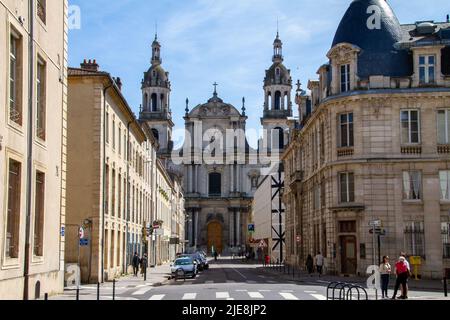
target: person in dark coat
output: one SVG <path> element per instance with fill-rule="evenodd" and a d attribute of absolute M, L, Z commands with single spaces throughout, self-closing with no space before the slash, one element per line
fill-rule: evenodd
<path fill-rule="evenodd" d="M 306 262 L 306 267 L 309 275 L 312 276 L 314 267 L 314 261 L 311 255 L 308 255 Z"/>
<path fill-rule="evenodd" d="M 134 276 L 138 277 L 138 273 L 140 264 L 140 260 L 139 256 L 137 252 L 135 252 L 132 260 L 132 264 Z"/>
<path fill-rule="evenodd" d="M 143 276 L 146 272 L 147 267 L 148 265 L 148 261 L 147 254 L 144 254 L 142 258 L 140 260 L 141 273 Z"/>

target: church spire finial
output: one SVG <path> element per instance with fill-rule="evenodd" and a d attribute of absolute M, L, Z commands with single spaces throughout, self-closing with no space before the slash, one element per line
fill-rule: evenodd
<path fill-rule="evenodd" d="M 156 20 L 155 22 L 155 41 L 157 41 L 158 37 L 158 24 Z"/>
<path fill-rule="evenodd" d="M 216 81 L 213 85 L 214 87 L 214 96 L 217 96 L 218 95 L 217 91 L 217 87 L 218 85 Z"/>

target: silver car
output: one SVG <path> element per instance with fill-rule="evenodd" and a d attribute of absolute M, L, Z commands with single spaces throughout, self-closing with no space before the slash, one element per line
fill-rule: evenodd
<path fill-rule="evenodd" d="M 171 266 L 171 273 L 173 277 L 184 277 L 182 276 L 194 278 L 197 276 L 198 272 L 197 263 L 193 258 L 189 257 L 183 257 L 175 260 L 175 261 Z"/>

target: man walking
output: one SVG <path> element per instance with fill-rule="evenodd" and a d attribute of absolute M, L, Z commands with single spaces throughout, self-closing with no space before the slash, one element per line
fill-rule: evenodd
<path fill-rule="evenodd" d="M 322 256 L 321 252 L 318 252 L 318 253 L 315 258 L 316 264 L 316 269 L 319 275 L 320 278 L 321 276 L 323 271 L 324 259 L 323 254 Z"/>
<path fill-rule="evenodd" d="M 140 263 L 140 259 L 138 254 L 139 253 L 135 252 L 132 260 L 132 264 L 134 276 L 137 277 L 138 275 L 139 267 Z"/>
<path fill-rule="evenodd" d="M 147 272 L 148 261 L 147 254 L 144 254 L 142 258 L 140 260 L 141 269 L 141 273 L 145 278 L 146 270 Z"/>

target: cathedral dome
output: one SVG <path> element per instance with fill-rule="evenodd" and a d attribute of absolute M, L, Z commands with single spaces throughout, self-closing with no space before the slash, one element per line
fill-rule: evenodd
<path fill-rule="evenodd" d="M 169 87 L 168 74 L 161 65 L 154 65 L 145 73 L 144 78 L 143 87 L 152 86 L 154 86 Z"/>
<path fill-rule="evenodd" d="M 272 65 L 271 68 L 266 71 L 266 76 L 264 82 L 266 86 L 273 85 L 281 84 L 282 85 L 291 85 L 291 81 L 290 71 L 284 66 L 282 62 L 277 62 Z"/>
<path fill-rule="evenodd" d="M 333 47 L 341 43 L 350 43 L 360 48 L 361 52 L 358 59 L 358 76 L 365 79 L 371 75 L 398 76 L 408 76 L 412 74 L 412 69 L 411 58 L 406 51 L 396 49 L 394 45 L 402 39 L 402 30 L 399 22 L 393 11 L 386 0 L 354 0 L 342 19 L 335 35 L 332 46 Z"/>

